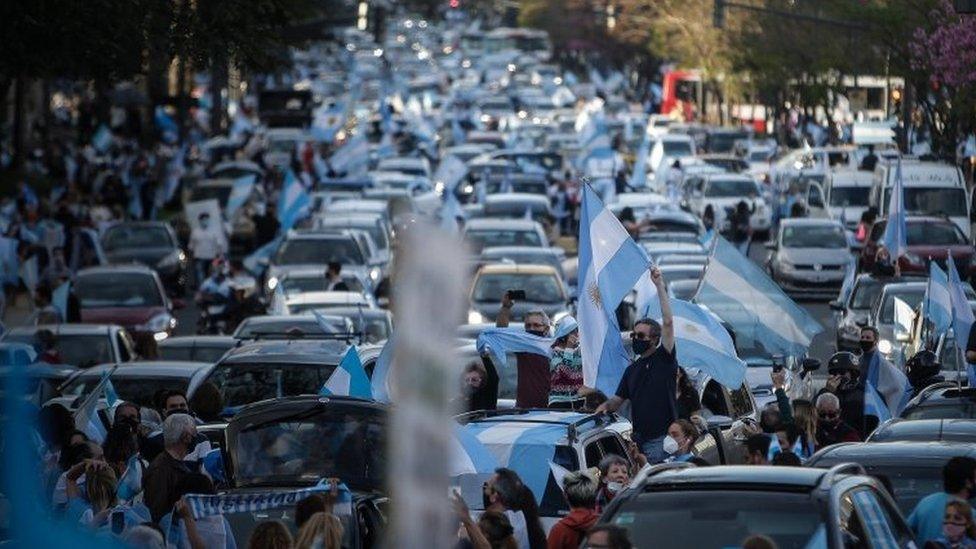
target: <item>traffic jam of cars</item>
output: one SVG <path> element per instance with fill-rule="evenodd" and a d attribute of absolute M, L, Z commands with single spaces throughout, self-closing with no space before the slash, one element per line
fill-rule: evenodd
<path fill-rule="evenodd" d="M 410 495 L 401 476 L 416 455 L 393 442 L 397 420 L 432 408 L 451 416 L 443 446 L 426 449 L 440 468 L 417 476 L 444 478 L 431 487 L 451 521 L 451 547 L 954 547 L 975 548 L 976 448 L 976 362 L 972 174 L 954 161 L 902 152 L 892 140 L 805 140 L 795 148 L 755 125 L 707 124 L 656 104 L 619 72 L 565 66 L 555 60 L 547 32 L 482 24 L 459 13 L 442 23 L 399 13 L 380 37 L 351 27 L 289 54 L 291 69 L 275 75 L 250 75 L 225 133 L 169 137 L 150 149 L 115 128 L 85 144 L 85 165 L 57 195 L 25 185 L 2 192 L 3 243 L 13 259 L 0 340 L 3 397 L 32 407 L 14 432 L 28 436 L 45 511 L 58 525 L 137 547 L 218 547 L 397 547 L 390 530 Z M 453 296 L 436 278 L 416 278 L 414 256 L 434 270 L 450 259 L 465 279 L 455 307 L 432 302 L 422 320 L 410 295 Z M 403 358 L 434 342 L 450 350 L 439 382 Z M 449 322 L 452 335 L 430 343 L 409 324 Z M 4 509 L 24 504 L 11 484 L 5 483 Z M 138 179 L 154 188 L 139 195 L 120 182 Z M 461 251 L 452 259 L 439 250 L 444 239 Z M 158 177 L 135 172 L 151 157 Z"/>

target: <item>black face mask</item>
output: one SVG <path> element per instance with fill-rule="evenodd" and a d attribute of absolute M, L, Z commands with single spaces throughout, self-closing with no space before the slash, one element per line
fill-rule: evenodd
<path fill-rule="evenodd" d="M 527 333 L 540 337 L 547 337 L 548 335 L 549 334 L 545 331 L 533 330 L 526 330 Z"/>
<path fill-rule="evenodd" d="M 871 341 L 862 340 L 858 343 L 863 353 L 867 353 L 871 351 L 875 348 L 875 342 Z"/>
<path fill-rule="evenodd" d="M 633 350 L 636 355 L 642 355 L 650 349 L 651 342 L 648 340 L 632 340 L 632 346 Z"/>

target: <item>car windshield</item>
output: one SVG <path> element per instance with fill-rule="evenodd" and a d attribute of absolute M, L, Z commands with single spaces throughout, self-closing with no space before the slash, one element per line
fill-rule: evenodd
<path fill-rule="evenodd" d="M 293 315 L 300 314 L 310 314 L 314 311 L 325 312 L 330 309 L 343 308 L 357 305 L 353 303 L 338 302 L 334 303 L 321 303 L 309 302 L 311 303 L 292 304 L 287 306 L 289 313 Z"/>
<path fill-rule="evenodd" d="M 268 143 L 268 151 L 275 153 L 289 153 L 293 152 L 296 148 L 295 142 L 288 140 L 273 140 Z"/>
<path fill-rule="evenodd" d="M 158 307 L 163 305 L 163 297 L 155 280 L 150 274 L 132 273 L 106 273 L 97 275 L 92 274 L 78 277 L 73 285 L 82 308 L 137 307 Z"/>
<path fill-rule="evenodd" d="M 763 162 L 768 161 L 771 156 L 769 152 L 765 151 L 754 151 L 749 154 L 748 159 L 749 162 Z"/>
<path fill-rule="evenodd" d="M 557 255 L 549 254 L 534 254 L 521 252 L 519 253 L 503 253 L 493 254 L 485 258 L 492 261 L 505 260 L 509 260 L 517 264 L 525 264 L 548 265 L 554 267 L 557 271 L 561 271 L 562 260 Z"/>
<path fill-rule="evenodd" d="M 864 310 L 869 309 L 879 294 L 883 287 L 881 281 L 865 278 L 859 280 L 854 289 L 851 296 L 851 303 L 850 308 Z"/>
<path fill-rule="evenodd" d="M 846 235 L 840 226 L 828 225 L 802 225 L 800 226 L 788 226 L 783 228 L 782 245 L 787 248 L 811 248 L 844 249 L 848 247 Z"/>
<path fill-rule="evenodd" d="M 312 277 L 307 276 L 297 277 L 287 276 L 280 282 L 286 295 L 296 294 L 315 291 L 328 291 L 328 284 L 324 275 Z M 349 291 L 359 292 L 363 292 L 364 288 L 360 280 L 354 276 L 343 276 L 342 279 Z"/>
<path fill-rule="evenodd" d="M 112 384 L 119 399 L 123 401 L 133 402 L 141 406 L 155 408 L 156 404 L 154 397 L 160 390 L 175 390 L 186 391 L 189 384 L 189 378 L 173 377 L 153 377 L 147 376 L 127 377 L 122 373 L 117 372 L 111 376 Z M 65 386 L 62 392 L 62 396 L 79 396 L 89 394 L 98 383 L 101 376 L 86 375 L 78 377 Z"/>
<path fill-rule="evenodd" d="M 326 238 L 324 239 L 294 239 L 286 240 L 276 254 L 274 263 L 278 265 L 317 264 L 324 266 L 331 262 L 337 262 L 344 265 L 361 265 L 365 263 L 362 252 L 353 239 Z"/>
<path fill-rule="evenodd" d="M 477 253 L 484 248 L 498 246 L 524 246 L 543 247 L 543 243 L 540 238 L 539 234 L 533 230 L 503 230 L 478 230 L 466 232 L 466 238 Z"/>
<path fill-rule="evenodd" d="M 95 365 L 114 361 L 111 346 L 111 337 L 107 335 L 70 335 L 58 334 L 56 338 L 55 348 L 60 356 L 62 363 L 84 368 Z M 31 333 L 13 333 L 4 338 L 5 343 L 13 342 L 31 345 L 35 344 L 35 335 Z"/>
<path fill-rule="evenodd" d="M 860 207 L 864 207 L 868 206 L 870 189 L 869 187 L 833 187 L 830 192 L 830 206 L 839 207 L 849 206 Z"/>
<path fill-rule="evenodd" d="M 682 141 L 664 141 L 662 144 L 663 155 L 669 157 L 678 158 L 695 155 L 690 143 Z"/>
<path fill-rule="evenodd" d="M 769 536 L 778 548 L 803 548 L 814 542 L 823 521 L 814 500 L 806 494 L 725 490 L 721 491 L 695 490 L 644 493 L 625 502 L 610 519 L 612 523 L 629 530 L 631 539 L 654 539 L 656 549 L 710 548 L 740 547 L 744 539 L 757 534 Z"/>
<path fill-rule="evenodd" d="M 386 232 L 382 226 L 378 223 L 360 223 L 355 224 L 338 222 L 336 223 L 329 223 L 323 224 L 323 228 L 327 227 L 342 228 L 350 228 L 364 231 L 368 233 L 376 244 L 379 249 L 388 249 L 389 245 Z"/>
<path fill-rule="evenodd" d="M 327 333 L 331 334 L 350 333 L 350 328 L 344 319 L 327 316 L 323 318 L 329 331 L 324 330 L 322 326 L 313 318 L 283 318 L 270 320 L 260 317 L 250 317 L 261 321 L 250 322 L 246 319 L 234 333 L 234 337 L 240 339 L 252 338 L 258 335 L 284 335 L 295 330 L 300 331 L 304 334 L 322 334 Z"/>
<path fill-rule="evenodd" d="M 714 179 L 709 182 L 704 193 L 706 197 L 720 198 L 737 197 L 743 197 L 758 194 L 755 182 L 746 180 L 730 179 Z"/>
<path fill-rule="evenodd" d="M 493 303 L 498 302 L 507 290 L 524 290 L 526 295 L 525 301 L 550 304 L 564 302 L 565 298 L 555 277 L 549 274 L 490 273 L 479 276 L 475 284 L 473 295 L 473 301 L 481 303 Z"/>
<path fill-rule="evenodd" d="M 925 215 L 959 217 L 967 216 L 966 207 L 967 203 L 965 191 L 961 188 L 951 187 L 905 187 L 904 192 L 905 208 L 907 213 L 915 215 Z M 887 200 L 885 209 L 887 213 Z"/>
<path fill-rule="evenodd" d="M 386 462 L 386 422 L 381 411 L 375 409 L 336 405 L 334 409 L 317 408 L 291 416 L 264 422 L 258 421 L 246 427 L 238 433 L 230 449 L 235 472 L 235 484 L 243 488 L 249 485 L 272 484 L 284 481 L 314 483 L 321 478 L 337 477 L 354 489 L 374 490 L 382 488 Z"/>
<path fill-rule="evenodd" d="M 231 347 L 195 346 L 191 344 L 186 345 L 172 346 L 160 346 L 157 351 L 159 360 L 176 361 L 195 361 L 213 363 L 217 362 L 225 353 Z"/>
<path fill-rule="evenodd" d="M 959 229 L 952 223 L 922 222 L 924 223 L 908 223 L 906 239 L 909 246 L 917 245 L 927 246 L 967 245 L 966 239 Z"/>
<path fill-rule="evenodd" d="M 163 227 L 128 227 L 123 225 L 113 227 L 108 229 L 103 239 L 103 248 L 107 251 L 128 248 L 156 248 L 173 246 L 169 233 Z"/>
<path fill-rule="evenodd" d="M 306 394 L 317 394 L 334 369 L 336 365 L 316 364 L 293 364 L 269 362 L 255 363 L 228 363 L 224 362 L 216 367 L 207 380 L 216 385 L 220 392 L 224 407 L 236 407 L 267 399 Z"/>
<path fill-rule="evenodd" d="M 899 299 L 909 306 L 913 311 L 919 304 L 924 296 L 925 290 L 924 288 L 907 290 L 890 293 L 886 296 L 885 301 L 881 309 L 880 322 L 889 324 L 894 322 L 895 306 L 895 298 Z"/>

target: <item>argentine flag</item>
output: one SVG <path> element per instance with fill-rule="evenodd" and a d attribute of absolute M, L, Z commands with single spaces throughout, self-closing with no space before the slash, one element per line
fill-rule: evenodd
<path fill-rule="evenodd" d="M 240 177 L 234 180 L 225 209 L 225 217 L 230 221 L 238 209 L 244 205 L 251 194 L 256 178 L 254 174 L 248 174 Z"/>
<path fill-rule="evenodd" d="M 852 254 L 849 259 L 849 263 L 845 272 L 845 277 L 842 283 L 838 299 L 842 303 L 846 303 L 849 298 L 854 286 L 857 276 L 857 263 L 855 258 Z"/>
<path fill-rule="evenodd" d="M 631 177 L 631 188 L 639 189 L 647 187 L 647 161 L 651 142 L 650 133 L 652 123 L 649 117 L 636 158 Z"/>
<path fill-rule="evenodd" d="M 97 405 L 100 399 L 105 393 L 105 389 L 111 375 L 115 370 L 115 368 L 104 371 L 99 381 L 75 412 L 74 416 L 75 428 L 83 432 L 92 440 L 100 444 L 103 442 L 107 434 L 107 430 L 105 425 L 98 413 Z"/>
<path fill-rule="evenodd" d="M 370 386 L 370 381 L 364 369 L 355 346 L 350 346 L 340 363 L 320 390 L 320 394 L 324 396 L 347 396 L 368 399 L 372 399 L 372 394 Z"/>
<path fill-rule="evenodd" d="M 889 197 L 887 215 L 887 220 L 884 233 L 881 242 L 888 251 L 893 262 L 908 252 L 907 240 L 906 218 L 901 161 L 899 156 L 896 167 L 895 181 Z"/>
<path fill-rule="evenodd" d="M 729 333 L 714 315 L 698 304 L 675 299 L 671 299 L 678 364 L 683 367 L 697 369 L 714 379 L 731 390 L 738 389 L 744 382 L 747 365 L 737 355 L 734 343 Z M 649 317 L 661 322 L 662 318 L 658 293 L 650 278 L 649 272 L 645 272 L 638 281 L 637 288 L 636 309 L 639 317 Z"/>
<path fill-rule="evenodd" d="M 723 238 L 716 236 L 716 244 L 694 301 L 705 306 L 732 326 L 738 338 L 757 341 L 769 354 L 782 354 L 788 356 L 801 356 L 805 354 L 814 336 L 823 330 L 821 325 L 782 291 L 761 268 L 746 257 Z"/>
<path fill-rule="evenodd" d="M 883 359 L 879 352 L 875 352 L 869 365 L 865 387 L 865 414 L 874 415 L 882 421 L 889 418 L 898 416 L 908 403 L 912 396 L 913 389 L 905 374 L 888 361 Z"/>
<path fill-rule="evenodd" d="M 281 233 L 289 230 L 301 219 L 307 214 L 311 202 L 308 194 L 300 182 L 296 177 L 293 171 L 289 169 L 286 173 L 282 187 L 277 210 Z"/>
<path fill-rule="evenodd" d="M 935 261 L 931 261 L 925 299 L 925 307 L 926 315 L 933 324 L 935 333 L 942 333 L 948 330 L 952 323 L 952 306 L 947 274 L 941 269 Z"/>
<path fill-rule="evenodd" d="M 389 376 L 392 365 L 393 354 L 395 343 L 396 332 L 395 329 L 385 343 L 374 365 L 372 377 L 370 380 L 371 391 L 374 399 L 379 402 L 389 403 L 391 401 L 390 380 Z"/>
<path fill-rule="evenodd" d="M 616 316 L 616 308 L 624 297 L 648 269 L 650 261 L 644 249 L 635 242 L 611 211 L 606 208 L 590 185 L 584 185 L 580 223 L 579 244 L 578 322 L 580 329 L 584 385 L 598 389 L 608 395 L 614 394 L 630 358 L 624 349 Z"/>
<path fill-rule="evenodd" d="M 974 321 L 974 315 L 967 299 L 957 270 L 950 253 L 947 260 L 948 270 L 948 285 L 952 310 L 952 323 L 956 344 L 962 351 L 964 357 L 970 331 Z M 972 387 L 976 386 L 976 365 L 966 362 L 968 386 Z"/>
<path fill-rule="evenodd" d="M 449 477 L 455 477 L 472 474 L 490 474 L 500 466 L 497 459 L 473 433 L 459 425 L 455 425 L 454 430 L 455 436 L 452 441 L 452 453 L 449 473 Z"/>

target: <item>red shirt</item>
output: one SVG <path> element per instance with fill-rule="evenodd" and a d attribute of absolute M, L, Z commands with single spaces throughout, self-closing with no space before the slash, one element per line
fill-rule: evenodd
<path fill-rule="evenodd" d="M 554 525 L 548 534 L 547 549 L 575 549 L 579 547 L 585 533 L 595 524 L 599 516 L 594 509 L 572 509 L 570 513 Z"/>
<path fill-rule="evenodd" d="M 521 408 L 546 408 L 548 404 L 548 398 L 550 390 L 550 381 L 549 358 L 533 353 L 516 353 L 517 374 L 516 407 Z"/>

